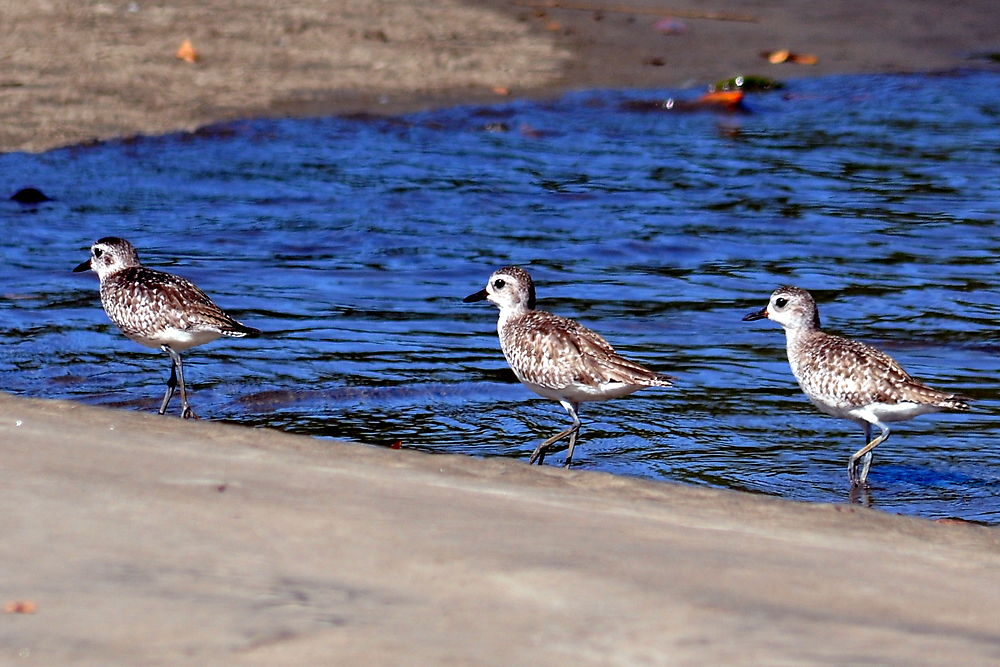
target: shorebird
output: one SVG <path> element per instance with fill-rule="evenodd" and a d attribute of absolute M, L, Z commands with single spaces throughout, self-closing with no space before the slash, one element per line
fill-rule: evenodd
<path fill-rule="evenodd" d="M 934 389 L 913 378 L 890 356 L 862 342 L 826 333 L 821 330 L 819 311 L 811 293 L 798 287 L 783 286 L 772 293 L 767 307 L 743 317 L 744 322 L 767 318 L 780 324 L 786 332 L 787 356 L 792 372 L 809 400 L 824 413 L 853 421 L 863 427 L 866 444 L 849 458 L 848 473 L 852 487 L 865 487 L 874 449 L 888 438 L 890 431 L 885 422 L 904 421 L 919 415 L 947 410 L 968 410 L 968 398 Z M 882 432 L 872 439 L 871 426 L 877 426 Z"/>
<path fill-rule="evenodd" d="M 105 311 L 114 324 L 130 339 L 144 346 L 164 350 L 171 358 L 171 372 L 159 411 L 163 415 L 179 384 L 183 418 L 197 418 L 188 402 L 180 351 L 209 342 L 221 336 L 243 337 L 260 335 L 261 331 L 238 322 L 223 311 L 201 290 L 188 280 L 176 275 L 151 269 L 141 265 L 137 252 L 129 241 L 115 237 L 106 237 L 98 240 L 91 248 L 91 257 L 74 268 L 74 272 L 93 270 L 99 275 L 101 301 Z"/>
<path fill-rule="evenodd" d="M 528 272 L 518 266 L 506 266 L 495 271 L 490 277 L 485 288 L 464 298 L 465 302 L 488 300 L 500 308 L 497 329 L 502 350 L 510 367 L 520 382 L 540 396 L 558 401 L 571 417 L 573 425 L 538 444 L 528 462 L 543 464 L 546 454 L 569 448 L 564 465 L 570 467 L 581 422 L 577 414 L 580 402 L 605 400 L 630 394 L 645 387 L 671 386 L 671 378 L 654 372 L 617 354 L 603 337 L 573 320 L 535 309 L 535 286 Z M 567 438 L 569 444 L 557 448 L 556 443 Z"/>

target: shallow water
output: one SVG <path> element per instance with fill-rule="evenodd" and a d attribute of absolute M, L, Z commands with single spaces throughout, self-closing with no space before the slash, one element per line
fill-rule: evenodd
<path fill-rule="evenodd" d="M 169 369 L 168 358 L 124 339 L 100 310 L 95 274 L 71 274 L 95 238 L 115 234 L 132 240 L 148 265 L 190 277 L 239 319 L 270 332 L 264 339 L 216 341 L 184 355 L 193 406 L 204 417 L 315 435 L 432 451 L 526 458 L 538 440 L 569 424 L 563 409 L 516 384 L 499 351 L 492 306 L 461 303 L 500 264 L 528 266 L 537 281 L 540 305 L 598 330 L 626 355 L 677 378 L 676 386 L 585 407 L 575 467 L 815 501 L 847 501 L 846 458 L 864 443 L 860 427 L 818 413 L 799 392 L 784 357 L 784 334 L 773 322 L 740 322 L 780 284 L 793 283 L 814 291 L 827 329 L 877 344 L 919 378 L 978 400 L 972 413 L 924 416 L 898 425 L 875 453 L 870 503 L 889 512 L 1000 523 L 1000 441 L 996 413 L 1000 159 L 1000 74 L 962 73 L 940 76 L 837 77 L 795 82 L 782 92 L 748 95 L 748 113 L 641 113 L 622 109 L 627 101 L 696 96 L 691 91 L 578 93 L 549 104 L 518 102 L 487 108 L 460 108 L 390 119 L 354 118 L 237 122 L 199 132 L 62 149 L 39 155 L 0 154 L 0 172 L 8 192 L 33 185 L 55 199 L 36 206 L 0 202 L 4 227 L 0 388 L 20 395 L 59 398 L 146 411 L 156 410 Z"/>

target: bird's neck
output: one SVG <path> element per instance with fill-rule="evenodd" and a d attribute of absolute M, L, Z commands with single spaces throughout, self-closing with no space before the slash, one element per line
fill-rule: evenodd
<path fill-rule="evenodd" d="M 502 333 L 503 329 L 512 321 L 524 316 L 530 310 L 522 305 L 516 305 L 514 306 L 510 306 L 500 309 L 498 319 L 498 333 Z"/>
<path fill-rule="evenodd" d="M 117 265 L 119 266 L 110 267 L 97 272 L 99 278 L 102 283 L 109 279 L 113 278 L 137 265 Z"/>
<path fill-rule="evenodd" d="M 796 361 L 799 355 L 798 352 L 802 346 L 806 344 L 807 340 L 820 333 L 816 327 L 785 328 L 786 340 L 786 351 L 789 362 L 792 367 L 793 373 L 795 373 L 797 364 Z"/>

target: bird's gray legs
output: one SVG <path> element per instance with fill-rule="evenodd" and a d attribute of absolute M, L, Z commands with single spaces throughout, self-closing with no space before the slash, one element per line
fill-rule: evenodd
<path fill-rule="evenodd" d="M 565 461 L 564 466 L 568 468 L 571 464 L 575 448 L 578 433 L 581 423 L 576 412 L 578 408 L 579 404 L 560 401 L 561 405 L 568 411 L 574 423 L 573 425 L 574 429 L 570 437 L 567 455 Z"/>
<path fill-rule="evenodd" d="M 161 415 L 165 414 L 166 409 L 169 403 L 174 394 L 177 382 L 176 367 L 172 359 L 171 360 L 171 373 L 167 383 L 167 388 L 158 412 Z M 167 346 L 162 346 L 161 349 L 168 350 Z"/>
<path fill-rule="evenodd" d="M 186 419 L 190 418 L 197 419 L 197 415 L 193 411 L 190 406 L 187 397 L 183 374 L 183 368 L 180 354 L 167 345 L 162 345 L 161 349 L 169 354 L 172 362 L 172 368 L 167 390 L 159 412 L 160 414 L 164 414 L 170 399 L 173 395 L 175 386 L 179 385 L 180 394 L 182 403 L 182 409 L 181 416 Z"/>
<path fill-rule="evenodd" d="M 540 466 L 544 462 L 545 456 L 550 453 L 555 453 L 566 449 L 570 445 L 553 446 L 556 442 L 570 436 L 574 442 L 579 428 L 579 424 L 575 424 L 547 439 L 538 445 L 529 459 L 529 465 L 537 462 Z"/>
<path fill-rule="evenodd" d="M 529 459 L 529 465 L 534 463 L 543 464 L 546 454 L 557 452 L 568 448 L 568 452 L 564 466 L 569 467 L 571 463 L 575 447 L 577 436 L 581 423 L 577 415 L 578 403 L 571 403 L 564 401 L 559 402 L 565 408 L 573 420 L 573 424 L 566 429 L 547 439 L 538 445 Z M 554 444 L 566 437 L 570 438 L 568 445 L 553 448 Z"/>
<path fill-rule="evenodd" d="M 889 427 L 878 421 L 872 423 L 881 429 L 881 433 L 875 439 L 871 439 L 871 423 L 865 422 L 863 426 L 867 444 L 850 457 L 848 468 L 849 476 L 852 487 L 865 486 L 872 459 L 873 449 L 887 439 L 890 433 Z M 860 465 L 860 474 L 856 471 Z"/>

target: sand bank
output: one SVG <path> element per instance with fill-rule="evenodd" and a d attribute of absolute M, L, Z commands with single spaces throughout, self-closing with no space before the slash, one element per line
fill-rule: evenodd
<path fill-rule="evenodd" d="M 999 50 L 1000 16 L 991 0 L 945 3 L 938 0 L 911 0 L 901 3 L 830 0 L 822 3 L 717 1 L 708 6 L 700 0 L 560 3 L 577 9 L 544 9 L 545 0 L 492 0 L 462 3 L 457 0 L 301 0 L 283 6 L 266 0 L 153 2 L 118 0 L 80 2 L 73 0 L 32 1 L 0 0 L 0 17 L 6 30 L 0 57 L 0 151 L 37 150 L 98 139 L 192 129 L 221 120 L 259 116 L 324 115 L 349 112 L 392 113 L 466 102 L 492 102 L 518 96 L 546 97 L 574 88 L 703 86 L 721 78 L 749 72 L 780 78 L 847 72 L 923 71 L 986 64 L 974 55 Z M 816 65 L 770 64 L 759 54 L 781 48 L 817 56 Z M 174 57 L 183 40 L 190 40 L 199 57 L 193 64 Z M 655 24 L 673 13 L 676 22 L 659 30 Z"/>
<path fill-rule="evenodd" d="M 983 663 L 1000 661 L 1000 601 L 996 584 L 1000 563 L 1000 535 L 993 529 L 904 518 L 855 507 L 793 503 L 765 497 L 470 457 L 425 454 L 324 441 L 274 432 L 51 401 L 19 399 L 0 394 L 0 439 L 4 470 L 0 586 L 7 600 L 32 600 L 37 613 L 0 615 L 0 663 L 27 656 L 39 664 L 205 663 L 332 664 L 633 664 L 750 662 Z"/>

